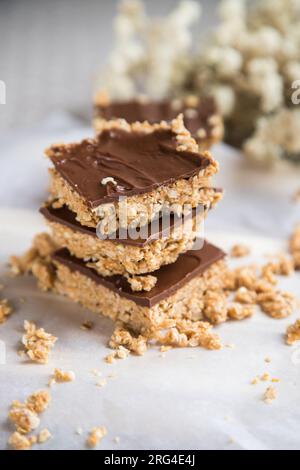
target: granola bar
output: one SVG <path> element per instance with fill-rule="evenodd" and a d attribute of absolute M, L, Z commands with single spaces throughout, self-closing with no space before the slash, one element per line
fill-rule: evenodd
<path fill-rule="evenodd" d="M 85 261 L 102 276 L 108 276 L 116 274 L 126 275 L 127 273 L 134 275 L 149 273 L 158 269 L 163 265 L 175 262 L 180 254 L 191 249 L 200 230 L 203 220 L 207 213 L 207 208 L 200 208 L 191 212 L 184 218 L 171 215 L 165 219 L 159 219 L 136 233 L 125 231 L 122 236 L 120 232 L 112 235 L 108 238 L 103 239 L 97 236 L 97 232 L 95 228 L 83 226 L 76 220 L 76 215 L 65 206 L 57 209 L 50 206 L 40 209 L 51 229 L 54 242 L 59 247 L 67 248 L 72 255 Z"/>
<path fill-rule="evenodd" d="M 183 125 L 183 118 L 180 116 L 169 124 L 163 121 L 159 124 L 139 123 L 129 124 L 123 120 L 104 122 L 101 131 L 95 139 L 87 139 L 78 144 L 54 145 L 45 152 L 55 166 L 50 170 L 51 176 L 50 192 L 57 208 L 67 204 L 69 209 L 76 213 L 76 218 L 82 225 L 99 228 L 102 233 L 112 233 L 121 228 L 133 227 L 146 225 L 163 212 L 169 211 L 180 215 L 200 205 L 211 206 L 217 203 L 222 195 L 211 188 L 211 177 L 218 172 L 218 164 L 207 150 L 201 154 L 197 144 Z"/>
<path fill-rule="evenodd" d="M 126 277 L 118 276 L 104 277 L 99 275 L 83 261 L 70 255 L 65 248 L 54 253 L 53 260 L 56 271 L 56 276 L 52 287 L 55 292 L 68 296 L 74 301 L 80 303 L 90 310 L 126 324 L 135 331 L 144 333 L 157 330 L 162 327 L 163 322 L 172 319 L 186 319 L 199 320 L 204 318 L 204 295 L 207 290 L 220 289 L 225 281 L 226 271 L 226 265 L 223 259 L 225 254 L 217 247 L 206 242 L 201 250 L 193 250 L 181 255 L 173 265 L 164 266 L 154 273 L 158 283 L 149 291 L 133 291 Z"/>
<path fill-rule="evenodd" d="M 223 138 L 224 130 L 222 119 L 218 112 L 215 100 L 209 97 L 201 99 L 197 96 L 188 96 L 171 100 L 153 101 L 144 96 L 129 100 L 117 101 L 112 101 L 106 92 L 101 91 L 97 93 L 94 102 L 94 114 L 93 125 L 96 131 L 101 131 L 103 120 L 108 121 L 114 119 L 121 118 L 125 119 L 128 123 L 141 122 L 147 121 L 152 124 L 163 120 L 170 121 L 174 119 L 179 113 L 183 113 L 185 125 L 197 142 L 201 150 L 207 150 L 214 144 L 219 142 Z"/>

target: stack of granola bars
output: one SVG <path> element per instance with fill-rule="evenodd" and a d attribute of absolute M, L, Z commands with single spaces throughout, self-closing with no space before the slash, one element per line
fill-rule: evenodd
<path fill-rule="evenodd" d="M 219 120 L 206 106 L 203 119 L 206 123 L 195 130 L 202 107 L 186 108 L 179 107 L 184 113 L 171 120 L 156 121 L 163 116 L 163 106 L 156 105 L 154 118 L 133 122 L 143 109 L 143 103 L 139 104 L 137 116 L 133 113 L 134 119 L 130 119 L 127 102 L 127 120 L 119 117 L 115 109 L 109 110 L 110 103 L 106 103 L 106 116 L 98 115 L 96 119 L 96 136 L 78 143 L 53 145 L 45 152 L 52 164 L 51 173 L 50 198 L 41 211 L 51 229 L 51 238 L 38 237 L 34 250 L 38 251 L 39 261 L 32 270 L 43 288 L 65 295 L 95 312 L 109 317 L 135 334 L 150 337 L 157 332 L 174 326 L 174 322 L 187 321 L 197 322 L 204 319 L 204 295 L 223 286 L 225 270 L 224 252 L 199 236 L 205 217 L 222 197 L 222 190 L 213 187 L 213 178 L 218 170 L 218 164 L 208 150 L 198 150 L 213 143 L 207 130 Z M 193 119 L 195 139 L 185 125 L 185 115 Z M 206 347 L 218 347 L 209 339 Z"/>

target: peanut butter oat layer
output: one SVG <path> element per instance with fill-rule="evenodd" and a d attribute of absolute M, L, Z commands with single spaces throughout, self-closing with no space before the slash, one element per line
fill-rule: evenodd
<path fill-rule="evenodd" d="M 149 291 L 136 291 L 127 278 L 121 276 L 103 277 L 99 275 L 82 261 L 70 255 L 66 249 L 58 250 L 52 257 L 54 268 L 51 289 L 58 293 L 65 295 L 89 309 L 127 325 L 135 331 L 146 333 L 156 330 L 168 319 L 191 319 L 196 320 L 204 318 L 204 295 L 206 291 L 218 289 L 224 285 L 227 271 L 223 251 L 206 242 L 201 250 L 193 250 L 181 255 L 173 265 L 167 265 L 152 273 L 156 278 L 156 285 Z M 37 270 L 34 275 L 39 278 Z M 43 280 L 39 279 L 40 285 Z"/>
<path fill-rule="evenodd" d="M 197 142 L 201 150 L 206 150 L 222 139 L 224 131 L 222 119 L 218 112 L 216 104 L 213 98 L 205 98 L 201 99 L 196 96 L 189 96 L 179 99 L 156 101 L 152 101 L 145 97 L 140 97 L 126 101 L 113 101 L 106 92 L 101 91 L 96 95 L 94 103 L 94 115 L 93 124 L 96 132 L 102 129 L 103 120 L 107 121 L 120 118 L 124 119 L 129 123 L 147 121 L 152 124 L 163 120 L 170 121 L 175 118 L 179 113 L 183 113 L 185 125 Z"/>
<path fill-rule="evenodd" d="M 71 254 L 78 258 L 82 259 L 102 276 L 110 276 L 116 274 L 142 274 L 149 273 L 158 269 L 163 265 L 175 262 L 180 254 L 190 250 L 193 245 L 207 211 L 205 208 L 195 209 L 184 218 L 171 215 L 165 219 L 160 219 L 145 227 L 137 233 L 131 233 L 125 231 L 123 240 L 120 232 L 109 238 L 104 239 L 98 238 L 96 228 L 82 226 L 76 219 L 76 215 L 65 206 L 58 209 L 48 206 L 40 209 L 52 231 L 52 238 L 58 247 L 67 248 Z"/>
<path fill-rule="evenodd" d="M 211 188 L 211 178 L 218 170 L 218 164 L 207 151 L 200 153 L 197 143 L 183 125 L 183 118 L 180 116 L 169 124 L 163 121 L 159 124 L 139 123 L 129 124 L 123 120 L 103 122 L 102 129 L 95 139 L 87 139 L 78 144 L 54 145 L 45 152 L 55 166 L 51 171 L 51 185 L 50 189 L 56 207 L 67 205 L 76 215 L 77 219 L 82 225 L 96 227 L 98 223 L 102 233 L 112 233 L 123 227 L 145 225 L 165 211 L 169 210 L 179 215 L 199 205 L 212 206 L 223 196 Z"/>

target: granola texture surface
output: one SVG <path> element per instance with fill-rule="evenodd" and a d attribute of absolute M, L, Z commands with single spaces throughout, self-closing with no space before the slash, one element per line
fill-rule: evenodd
<path fill-rule="evenodd" d="M 192 249 L 199 228 L 195 218 L 191 226 L 186 229 L 182 226 L 173 228 L 170 232 L 170 237 L 166 237 L 155 240 L 142 247 L 122 244 L 115 241 L 107 240 L 102 240 L 97 237 L 81 233 L 63 225 L 55 222 L 48 222 L 52 232 L 52 238 L 57 246 L 67 248 L 71 254 L 88 262 L 88 266 L 96 270 L 100 275 L 107 276 L 115 274 L 120 274 L 124 275 L 127 273 L 134 275 L 149 273 L 158 269 L 165 264 L 170 264 L 175 262 L 180 254 Z"/>
<path fill-rule="evenodd" d="M 124 201 L 109 203 L 100 205 L 97 209 L 91 210 L 84 199 L 61 177 L 55 169 L 50 169 L 51 178 L 50 187 L 50 192 L 52 196 L 52 203 L 53 207 L 62 207 L 66 204 L 69 209 L 76 213 L 77 219 L 81 224 L 90 227 L 96 227 L 100 223 L 102 233 L 113 233 L 121 227 L 126 228 L 132 226 L 136 227 L 143 226 L 151 222 L 155 217 L 159 216 L 163 209 L 168 209 L 179 215 L 183 214 L 186 206 L 194 208 L 201 204 L 205 206 L 213 208 L 223 198 L 223 192 L 210 187 L 210 183 L 208 178 L 201 175 L 197 175 L 187 179 L 181 179 L 172 184 L 160 187 L 156 190 L 143 194 L 126 198 Z"/>

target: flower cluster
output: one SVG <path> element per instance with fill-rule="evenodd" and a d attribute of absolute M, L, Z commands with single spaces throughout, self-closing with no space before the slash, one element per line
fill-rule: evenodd
<path fill-rule="evenodd" d="M 283 158 L 288 158 L 300 162 L 300 111 L 292 101 L 293 83 L 298 80 L 300 89 L 300 0 L 261 0 L 250 4 L 243 0 L 222 0 L 219 7 L 220 23 L 204 47 L 192 52 L 193 37 L 191 27 L 201 14 L 199 4 L 192 0 L 183 0 L 176 9 L 163 19 L 149 19 L 146 15 L 140 0 L 128 0 L 121 3 L 120 12 L 115 21 L 116 43 L 106 72 L 108 77 L 103 83 L 114 98 L 128 98 L 142 92 L 154 99 L 191 93 L 214 96 L 226 121 L 226 141 L 245 150 L 246 155 L 259 162 L 268 163 Z"/>

